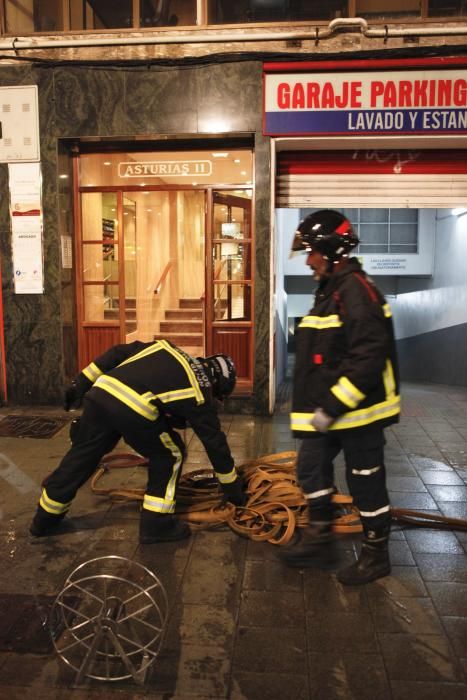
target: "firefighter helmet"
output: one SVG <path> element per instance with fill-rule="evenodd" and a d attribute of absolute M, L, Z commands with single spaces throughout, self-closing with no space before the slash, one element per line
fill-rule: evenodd
<path fill-rule="evenodd" d="M 202 361 L 212 385 L 213 395 L 221 401 L 233 392 L 236 382 L 236 369 L 233 361 L 229 356 L 222 354 L 218 354 L 204 358 Z"/>
<path fill-rule="evenodd" d="M 300 224 L 293 240 L 291 251 L 302 251 L 309 252 L 316 250 L 332 263 L 339 261 L 342 257 L 347 257 L 352 249 L 358 245 L 359 239 L 353 230 L 351 222 L 342 214 L 334 210 L 323 209 L 315 212 L 307 216 Z"/>

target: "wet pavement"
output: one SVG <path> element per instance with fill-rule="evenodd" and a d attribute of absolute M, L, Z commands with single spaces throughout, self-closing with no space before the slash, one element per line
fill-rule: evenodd
<path fill-rule="evenodd" d="M 276 546 L 246 540 L 226 529 L 197 531 L 189 540 L 172 544 L 138 545 L 138 503 L 113 504 L 84 485 L 71 507 L 68 527 L 52 538 L 32 539 L 27 532 L 44 476 L 55 467 L 68 445 L 67 426 L 48 439 L 0 437 L 0 548 L 0 696 L 10 700 L 74 698 L 164 699 L 299 700 L 390 700 L 467 699 L 467 532 L 395 526 L 391 534 L 392 575 L 373 584 L 355 588 L 339 585 L 333 572 L 287 570 L 278 560 Z M 46 629 L 52 601 L 61 593 L 66 578 L 79 565 L 92 558 L 116 554 L 142 564 L 156 574 L 168 594 L 169 612 L 162 648 L 141 687 L 132 678 L 113 682 L 86 679 L 77 684 L 77 674 L 55 655 Z M 403 387 L 403 421 L 386 432 L 388 483 L 393 506 L 467 519 L 467 388 L 408 384 Z M 238 464 L 263 454 L 297 449 L 289 431 L 287 414 L 270 417 L 223 415 L 221 420 Z M 184 470 L 208 467 L 202 445 L 189 433 L 189 455 Z M 66 417 L 58 408 L 0 408 L 0 419 L 12 414 Z M 112 473 L 116 485 L 134 486 L 144 484 L 142 467 Z M 355 557 L 358 535 L 346 535 L 339 538 L 343 562 Z M 346 492 L 341 460 L 337 464 L 337 487 Z"/>

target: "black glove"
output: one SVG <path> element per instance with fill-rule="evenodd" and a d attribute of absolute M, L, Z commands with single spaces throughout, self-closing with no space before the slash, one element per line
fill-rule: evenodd
<path fill-rule="evenodd" d="M 63 403 L 64 411 L 68 411 L 72 408 L 79 408 L 82 404 L 84 393 L 78 389 L 76 382 L 72 382 L 72 383 L 65 391 Z"/>
<path fill-rule="evenodd" d="M 224 503 L 228 501 L 236 506 L 241 507 L 246 505 L 248 498 L 247 494 L 244 493 L 243 488 L 243 482 L 241 478 L 237 477 L 236 481 L 226 484 L 220 484 L 223 492 L 223 501 Z"/>
<path fill-rule="evenodd" d="M 186 419 L 180 416 L 175 416 L 171 414 L 167 414 L 166 416 L 169 426 L 174 429 L 183 430 L 187 428 L 187 423 Z"/>

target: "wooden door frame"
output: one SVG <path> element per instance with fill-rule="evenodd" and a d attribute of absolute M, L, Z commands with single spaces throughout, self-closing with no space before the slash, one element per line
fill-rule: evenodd
<path fill-rule="evenodd" d="M 217 347 L 214 338 L 216 331 L 220 334 L 235 331 L 248 334 L 247 362 L 250 369 L 248 377 L 239 377 L 234 395 L 252 395 L 254 379 L 254 301 L 255 297 L 254 288 L 255 254 L 254 237 L 252 228 L 254 213 L 254 202 L 253 198 L 249 200 L 236 196 L 233 191 L 252 189 L 254 192 L 254 187 L 241 187 L 233 185 L 209 186 L 208 197 L 206 235 L 206 297 L 207 301 L 206 308 L 206 331 L 207 355 L 224 351 Z M 248 201 L 250 216 L 249 224 L 250 228 L 248 237 L 243 239 L 250 247 L 250 278 L 244 280 L 249 286 L 251 298 L 250 303 L 250 311 L 251 317 L 249 321 L 214 321 L 214 305 L 213 292 L 214 288 L 212 251 L 214 243 L 218 239 L 213 236 L 214 228 L 213 216 L 214 212 L 214 192 L 225 194 L 226 198 L 232 200 L 234 205 L 239 205 Z M 227 194 L 230 190 L 232 195 Z"/>
<path fill-rule="evenodd" d="M 1 267 L 0 270 L 0 398 L 5 404 L 8 398 L 7 393 L 6 364 L 4 334 L 4 324 L 3 305 L 2 280 Z"/>

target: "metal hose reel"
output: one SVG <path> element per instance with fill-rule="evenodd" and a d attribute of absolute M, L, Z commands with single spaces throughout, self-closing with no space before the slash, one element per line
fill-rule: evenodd
<path fill-rule="evenodd" d="M 168 602 L 165 589 L 155 574 L 144 566 L 123 557 L 112 555 L 89 560 L 76 567 L 66 580 L 52 607 L 48 622 L 49 629 L 56 652 L 63 661 L 77 672 L 76 683 L 82 682 L 84 678 L 107 681 L 118 681 L 132 678 L 137 684 L 144 684 L 148 670 L 158 656 L 162 642 L 168 614 Z"/>

